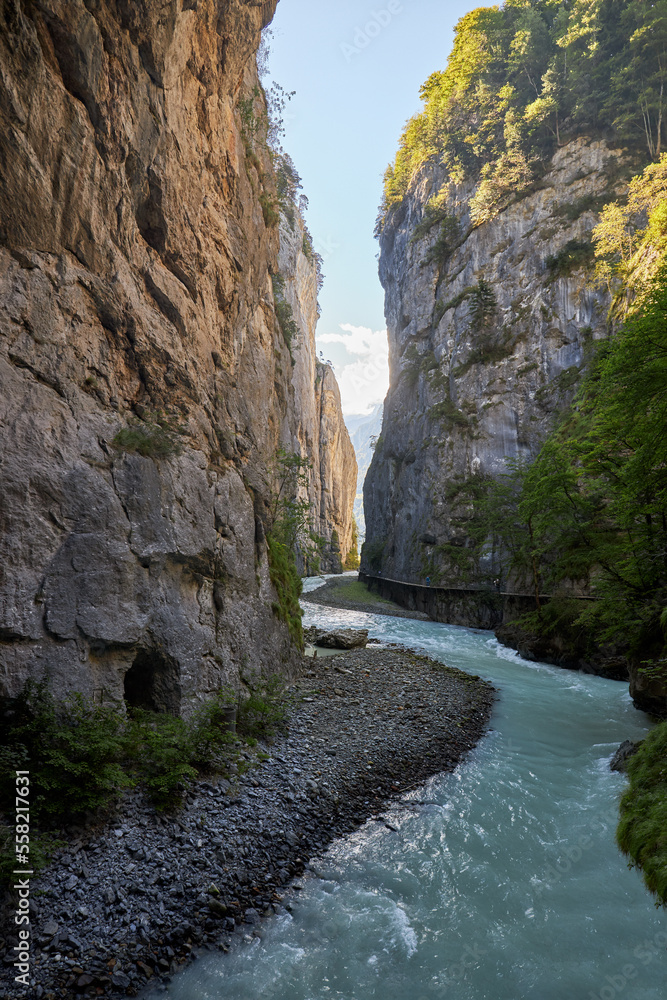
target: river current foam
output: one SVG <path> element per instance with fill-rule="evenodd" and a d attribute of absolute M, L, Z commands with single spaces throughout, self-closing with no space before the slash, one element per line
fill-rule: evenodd
<path fill-rule="evenodd" d="M 373 820 L 317 858 L 293 904 L 293 911 L 262 922 L 261 937 L 227 955 L 207 954 L 171 982 L 167 995 L 178 1000 L 530 1000 L 665 1000 L 667 920 L 644 888 L 639 873 L 629 870 L 614 841 L 618 799 L 626 780 L 609 770 L 609 758 L 622 740 L 642 738 L 650 721 L 633 707 L 624 684 L 523 660 L 488 633 L 435 623 L 305 605 L 304 623 L 368 628 L 372 637 L 410 646 L 448 664 L 484 677 L 500 690 L 488 734 L 454 774 L 438 775 L 386 811 L 389 826 Z"/>

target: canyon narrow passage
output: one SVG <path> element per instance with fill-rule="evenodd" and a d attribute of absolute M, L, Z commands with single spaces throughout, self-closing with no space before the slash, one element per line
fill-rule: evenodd
<path fill-rule="evenodd" d="M 630 870 L 614 843 L 618 798 L 626 780 L 609 769 L 609 759 L 623 738 L 641 738 L 649 727 L 648 718 L 633 707 L 626 688 L 617 682 L 525 661 L 498 643 L 490 633 L 434 623 L 306 605 L 305 624 L 367 628 L 373 638 L 400 643 L 491 681 L 500 691 L 488 734 L 453 775 L 437 776 L 396 803 L 380 821 L 370 822 L 312 863 L 311 874 L 290 897 L 291 911 L 262 923 L 259 936 L 240 942 L 230 955 L 209 954 L 172 982 L 166 995 L 175 1000 L 242 1000 L 259 997 L 286 1000 L 457 998 L 461 1000 L 497 1000 L 631 997 L 635 1000 L 660 1000 L 667 967 L 664 920 L 654 908 L 638 873 Z"/>

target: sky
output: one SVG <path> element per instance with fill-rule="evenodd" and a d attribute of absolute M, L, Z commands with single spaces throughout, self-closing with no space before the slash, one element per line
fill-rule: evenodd
<path fill-rule="evenodd" d="M 384 396 L 388 385 L 387 350 L 382 288 L 377 275 L 378 242 L 373 237 L 385 168 L 394 157 L 405 121 L 420 109 L 419 87 L 434 70 L 444 69 L 453 39 L 453 27 L 460 17 L 479 4 L 464 0 L 378 0 L 377 4 L 358 0 L 280 0 L 271 29 L 269 72 L 265 87 L 274 79 L 288 92 L 297 91 L 286 108 L 283 146 L 294 161 L 310 203 L 306 218 L 317 249 L 324 259 L 325 284 L 319 298 L 322 312 L 317 331 L 318 347 L 335 366 L 345 415 L 368 413 Z"/>

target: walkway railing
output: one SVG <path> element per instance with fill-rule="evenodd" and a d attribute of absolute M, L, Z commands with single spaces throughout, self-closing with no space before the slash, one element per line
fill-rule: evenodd
<path fill-rule="evenodd" d="M 451 585 L 415 583 L 366 572 L 359 570 L 359 578 L 363 577 L 367 580 L 377 580 L 397 584 L 401 586 L 434 591 L 454 591 L 475 594 L 498 594 L 505 597 L 514 597 L 535 599 L 535 593 L 526 593 L 502 591 L 492 587 L 463 587 Z M 578 600 L 598 600 L 596 596 L 572 594 Z M 548 594 L 539 594 L 540 599 L 549 600 L 554 595 Z"/>

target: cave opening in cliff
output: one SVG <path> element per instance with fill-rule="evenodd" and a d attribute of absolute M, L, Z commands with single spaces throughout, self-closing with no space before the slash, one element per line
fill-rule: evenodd
<path fill-rule="evenodd" d="M 180 676 L 177 663 L 158 649 L 140 649 L 124 677 L 124 699 L 129 708 L 140 708 L 152 712 L 172 714 L 176 716 L 180 715 L 181 699 Z"/>

